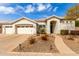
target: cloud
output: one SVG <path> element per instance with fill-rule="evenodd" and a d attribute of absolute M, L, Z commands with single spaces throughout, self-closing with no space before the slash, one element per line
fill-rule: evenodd
<path fill-rule="evenodd" d="M 52 7 L 51 4 L 46 4 L 47 9 L 48 8 L 51 8 Z"/>
<path fill-rule="evenodd" d="M 19 11 L 24 11 L 25 9 L 25 8 L 19 5 L 17 5 L 15 9 L 17 10 L 15 11 L 21 10 Z"/>
<path fill-rule="evenodd" d="M 17 6 L 18 8 L 23 10 L 25 13 L 29 13 L 37 11 L 39 12 L 43 11 L 52 7 L 50 3 L 46 4 L 40 3 L 35 4 L 37 3 L 33 4 L 30 4 L 25 7 L 19 6 Z"/>
<path fill-rule="evenodd" d="M 58 8 L 59 7 L 55 7 L 53 10 L 53 12 L 56 12 Z"/>
<path fill-rule="evenodd" d="M 37 7 L 37 11 L 42 11 L 47 9 L 51 7 L 51 4 L 45 4 L 41 3 L 36 5 L 39 5 Z"/>
<path fill-rule="evenodd" d="M 26 13 L 34 12 L 35 9 L 36 8 L 31 5 L 27 5 L 25 10 L 25 14 Z"/>
<path fill-rule="evenodd" d="M 46 9 L 46 6 L 43 4 L 38 4 L 37 9 L 37 11 L 42 11 Z"/>
<path fill-rule="evenodd" d="M 48 11 L 52 11 L 53 7 L 50 7 L 48 10 Z"/>
<path fill-rule="evenodd" d="M 14 8 L 12 7 L 10 7 L 0 6 L 0 13 L 6 14 L 10 14 L 15 12 Z"/>
<path fill-rule="evenodd" d="M 36 3 L 38 4 L 34 3 L 36 4 L 29 4 L 25 6 L 24 7 L 20 5 L 16 5 L 16 7 L 8 6 L 0 6 L 0 13 L 6 14 L 10 14 L 20 12 L 28 13 L 35 12 L 35 11 L 40 12 L 45 10 L 49 11 L 53 10 L 53 12 L 57 12 L 55 11 L 59 8 L 58 7 L 54 7 L 49 3 Z"/>

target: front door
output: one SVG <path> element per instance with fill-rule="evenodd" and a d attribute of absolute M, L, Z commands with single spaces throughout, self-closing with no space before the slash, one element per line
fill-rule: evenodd
<path fill-rule="evenodd" d="M 56 22 L 57 21 L 51 21 L 50 24 L 50 33 L 54 33 Z"/>

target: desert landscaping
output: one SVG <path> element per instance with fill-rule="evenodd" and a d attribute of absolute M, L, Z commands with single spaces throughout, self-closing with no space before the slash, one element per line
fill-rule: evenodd
<path fill-rule="evenodd" d="M 62 37 L 65 44 L 74 51 L 78 54 L 79 54 L 79 36 L 77 35 L 63 35 Z"/>
<path fill-rule="evenodd" d="M 15 35 L 11 34 L 13 35 L 8 35 L 0 34 L 0 55 L 21 55 L 21 53 L 26 53 L 22 55 L 41 55 L 41 53 L 44 53 L 44 56 L 46 52 L 46 55 L 53 55 L 48 53 L 55 53 L 59 54 L 59 52 L 55 45 L 55 41 L 54 43 L 55 39 L 56 38 L 52 35 L 43 35 L 45 34 L 41 35 L 16 35 L 18 34 Z M 19 54 L 17 53 L 20 52 Z M 32 54 L 33 53 L 35 54 Z"/>
<path fill-rule="evenodd" d="M 52 35 L 48 35 L 44 34 L 43 35 L 39 35 L 31 36 L 25 41 L 13 50 L 13 51 L 18 52 L 39 52 L 46 53 L 44 52 L 49 53 L 59 53 L 59 52 L 56 47 L 54 43 L 55 39 L 56 38 Z"/>
<path fill-rule="evenodd" d="M 78 41 L 79 36 L 77 35 L 64 35 L 50 34 L 46 34 L 32 35 L 5 35 L 1 34 L 0 37 L 0 55 L 78 55 L 79 53 L 79 39 Z"/>

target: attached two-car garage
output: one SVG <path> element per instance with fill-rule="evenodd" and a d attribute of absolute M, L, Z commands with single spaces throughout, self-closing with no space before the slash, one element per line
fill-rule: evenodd
<path fill-rule="evenodd" d="M 3 25 L 3 33 L 6 34 L 36 34 L 37 32 L 37 23 L 31 20 L 29 20 L 25 18 L 22 18 L 14 22 L 9 24 L 10 25 L 6 24 L 8 25 Z"/>

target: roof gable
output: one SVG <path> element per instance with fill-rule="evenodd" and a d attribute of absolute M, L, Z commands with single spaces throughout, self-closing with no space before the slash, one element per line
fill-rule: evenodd
<path fill-rule="evenodd" d="M 61 19 L 59 20 L 63 19 L 63 17 L 59 17 L 54 15 L 55 16 L 51 16 L 47 18 L 46 19 L 46 20 L 50 20 L 52 18 Z"/>
<path fill-rule="evenodd" d="M 54 15 L 46 18 L 43 18 L 35 21 L 38 22 L 47 22 L 49 20 L 53 18 L 60 19 L 60 20 L 64 18 L 63 17 L 59 17 Z"/>
<path fill-rule="evenodd" d="M 12 24 L 16 23 L 22 20 L 26 20 L 31 22 L 36 23 L 35 21 L 25 17 L 21 17 L 23 18 L 19 18 L 18 20 L 11 23 Z"/>

